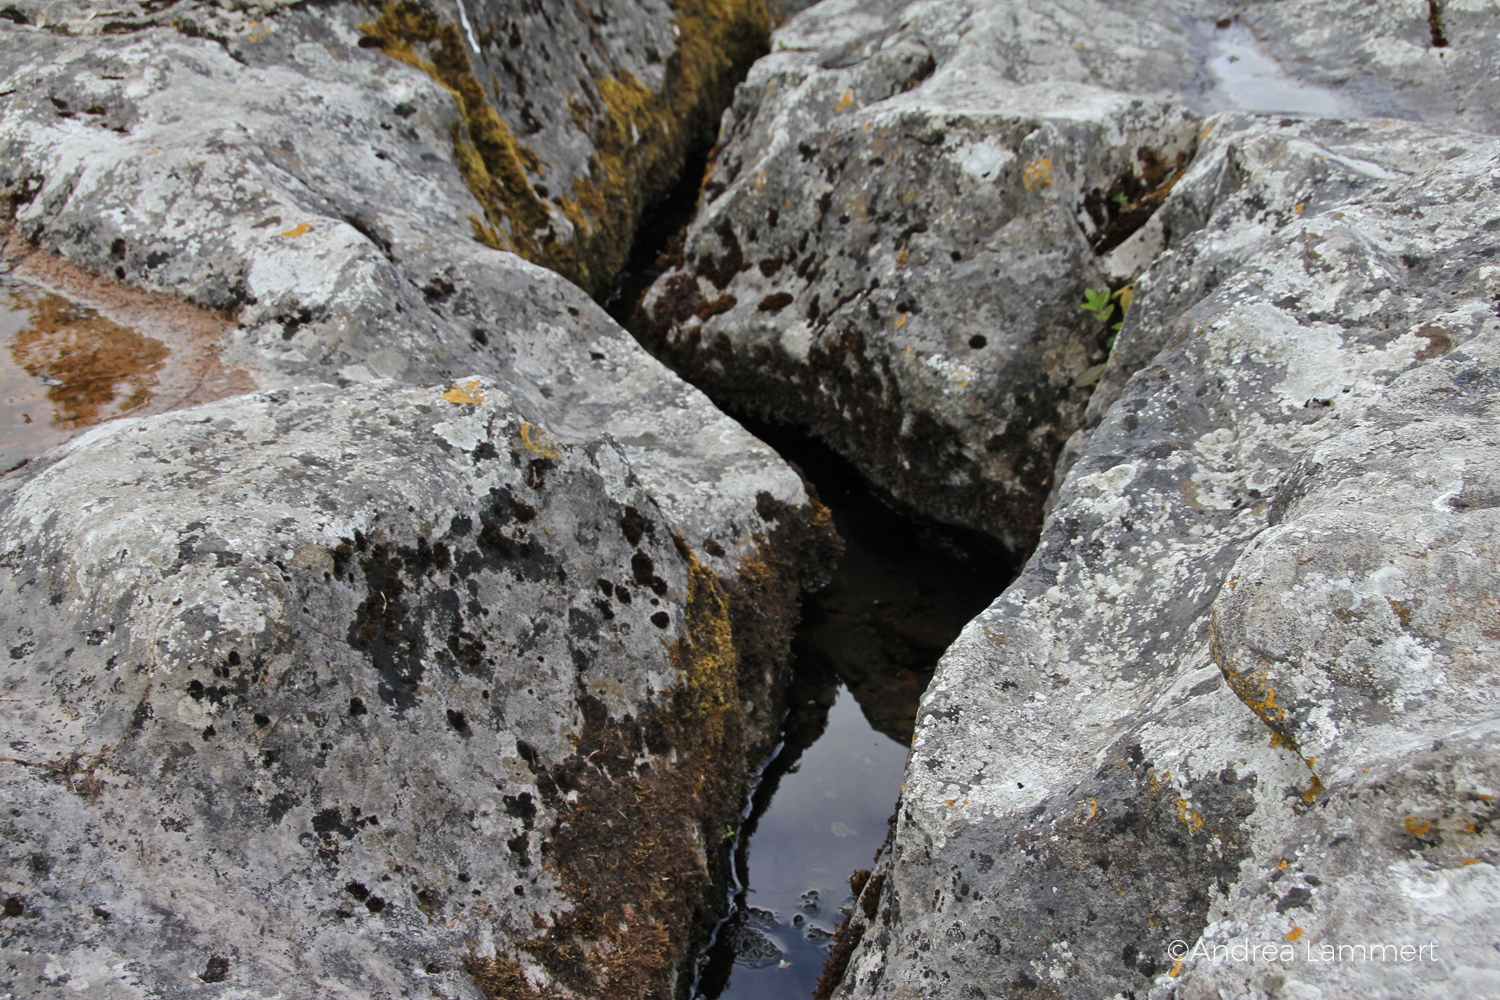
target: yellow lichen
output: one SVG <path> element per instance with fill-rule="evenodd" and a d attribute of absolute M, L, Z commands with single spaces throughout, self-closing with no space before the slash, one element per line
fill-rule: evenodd
<path fill-rule="evenodd" d="M 567 97 L 574 124 L 594 143 L 587 176 L 574 176 L 572 196 L 557 195 L 550 210 L 526 177 L 543 167 L 535 152 L 516 140 L 494 110 L 474 72 L 459 29 L 409 0 L 386 5 L 375 23 L 360 27 L 386 54 L 426 72 L 455 95 L 463 122 L 453 135 L 455 156 L 465 181 L 485 210 L 485 219 L 471 219 L 475 239 L 493 248 L 509 250 L 558 272 L 595 295 L 607 289 L 626 260 L 639 216 L 670 188 L 690 147 L 710 141 L 740 70 L 765 51 L 770 23 L 761 0 L 673 0 L 676 51 L 669 60 L 662 90 L 653 91 L 627 72 L 592 80 L 598 96 Z M 563 239 L 551 224 L 554 209 L 574 228 L 570 239 Z"/>
<path fill-rule="evenodd" d="M 1046 158 L 1040 158 L 1024 170 L 1022 179 L 1023 187 L 1028 191 L 1034 191 L 1053 185 L 1053 166 L 1050 160 Z"/>
<path fill-rule="evenodd" d="M 457 404 L 478 404 L 483 403 L 485 399 L 479 382 L 472 380 L 462 387 L 456 383 L 440 397 L 442 401 Z"/>
<path fill-rule="evenodd" d="M 1178 819 L 1188 828 L 1190 833 L 1196 833 L 1204 824 L 1204 818 L 1192 809 L 1188 801 L 1182 798 L 1176 798 L 1176 802 Z"/>
<path fill-rule="evenodd" d="M 553 460 L 558 459 L 562 453 L 561 445 L 546 431 L 527 422 L 522 422 L 520 433 L 523 446 L 531 452 Z"/>

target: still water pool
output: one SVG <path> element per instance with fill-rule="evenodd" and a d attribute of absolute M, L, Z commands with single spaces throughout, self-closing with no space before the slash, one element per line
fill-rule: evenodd
<path fill-rule="evenodd" d="M 731 912 L 700 959 L 695 995 L 706 1000 L 784 1000 L 809 997 L 827 958 L 832 936 L 851 900 L 849 876 L 870 866 L 884 840 L 897 802 L 917 705 L 941 654 L 967 622 L 997 596 L 1013 576 L 1017 560 L 977 535 L 906 517 L 870 490 L 847 463 L 814 441 L 748 420 L 747 427 L 808 474 L 847 546 L 827 588 L 807 598 L 793 648 L 795 664 L 781 744 L 754 788 L 736 843 Z"/>

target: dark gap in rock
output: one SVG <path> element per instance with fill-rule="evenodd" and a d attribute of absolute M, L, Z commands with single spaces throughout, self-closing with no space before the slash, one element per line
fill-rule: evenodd
<path fill-rule="evenodd" d="M 1445 33 L 1445 29 L 1441 9 L 1440 0 L 1428 0 L 1428 20 L 1431 44 L 1435 48 L 1444 48 L 1450 45 Z"/>

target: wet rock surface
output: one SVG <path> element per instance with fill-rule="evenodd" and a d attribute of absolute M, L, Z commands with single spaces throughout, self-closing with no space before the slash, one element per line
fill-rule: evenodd
<path fill-rule="evenodd" d="M 669 995 L 722 892 L 725 821 L 738 814 L 749 770 L 775 739 L 798 589 L 817 579 L 837 542 L 794 470 L 643 351 L 574 283 L 475 239 L 498 224 L 468 155 L 474 107 L 425 60 L 444 59 L 443 11 L 341 5 L 147 5 L 113 28 L 93 5 L 19 5 L 1 22 L 0 189 L 9 225 L 32 256 L 185 301 L 220 318 L 216 359 L 256 394 L 95 429 L 4 478 L 0 624 L 6 634 L 6 915 L 0 929 L 7 988 L 22 996 L 53 984 L 90 996 L 283 995 L 318 987 L 345 996 Z M 407 54 L 365 27 L 390 14 L 433 31 Z M 670 35 L 668 10 L 640 14 Z"/>

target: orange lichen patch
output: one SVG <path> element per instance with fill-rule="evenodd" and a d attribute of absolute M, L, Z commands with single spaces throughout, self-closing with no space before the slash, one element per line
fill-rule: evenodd
<path fill-rule="evenodd" d="M 1458 817 L 1453 820 L 1452 827 L 1453 832 L 1462 835 L 1473 835 L 1478 833 L 1478 829 L 1472 821 L 1463 817 Z"/>
<path fill-rule="evenodd" d="M 1304 934 L 1304 930 L 1300 926 L 1293 925 L 1292 930 L 1285 934 L 1285 938 L 1289 941 L 1295 942 Z"/>
<path fill-rule="evenodd" d="M 1035 191 L 1053 185 L 1053 166 L 1050 160 L 1046 158 L 1041 158 L 1024 170 L 1022 179 L 1023 187 L 1029 191 Z"/>
<path fill-rule="evenodd" d="M 561 455 L 562 450 L 560 444 L 546 431 L 529 423 L 522 423 L 520 434 L 523 446 L 533 453 L 551 459 L 558 459 Z"/>
<path fill-rule="evenodd" d="M 1465 859 L 1460 862 L 1460 866 L 1468 866 L 1478 864 L 1482 862 L 1478 859 Z"/>
<path fill-rule="evenodd" d="M 443 401 L 455 404 L 480 404 L 484 402 L 485 398 L 481 390 L 481 383 L 472 380 L 462 387 L 456 383 L 439 398 Z"/>
<path fill-rule="evenodd" d="M 1304 793 L 1302 797 L 1304 802 L 1309 804 L 1315 801 L 1324 791 L 1324 786 L 1319 777 L 1314 773 L 1311 777 L 1309 788 Z M 1309 766 L 1311 769 L 1311 760 L 1309 759 Z"/>
<path fill-rule="evenodd" d="M 835 113 L 841 113 L 848 110 L 854 103 L 854 99 L 852 94 L 852 90 L 846 90 L 834 107 Z"/>
<path fill-rule="evenodd" d="M 1176 798 L 1176 802 L 1178 819 L 1188 828 L 1190 833 L 1195 833 L 1203 827 L 1204 821 L 1203 817 L 1191 808 L 1190 802 L 1182 798 Z"/>
<path fill-rule="evenodd" d="M 1412 815 L 1405 818 L 1403 825 L 1407 832 L 1414 836 L 1420 837 L 1425 835 L 1431 830 L 1431 824 L 1425 819 L 1419 816 Z"/>
<path fill-rule="evenodd" d="M 1273 734 L 1273 745 L 1300 753 L 1299 745 L 1288 730 L 1285 712 L 1277 703 L 1277 694 L 1267 681 L 1271 668 L 1264 664 L 1256 671 L 1239 671 L 1237 661 L 1227 659 L 1224 653 L 1215 615 L 1210 616 L 1210 657 L 1221 672 L 1233 693 L 1264 722 Z"/>
<path fill-rule="evenodd" d="M 1412 613 L 1414 609 L 1410 603 L 1396 600 L 1391 598 L 1387 598 L 1389 605 L 1403 628 L 1409 627 Z"/>
<path fill-rule="evenodd" d="M 312 224 L 309 222 L 302 222 L 293 228 L 280 234 L 282 238 L 296 238 L 304 235 L 312 231 Z"/>
<path fill-rule="evenodd" d="M 1271 748 L 1292 750 L 1296 749 L 1279 733 L 1272 731 L 1269 744 Z"/>
<path fill-rule="evenodd" d="M 224 317 L 163 295 L 142 292 L 93 276 L 58 257 L 38 251 L 0 227 L 1 254 L 13 265 L 0 291 L 0 471 L 12 469 L 89 426 L 126 414 L 142 416 L 195 405 L 256 388 L 248 373 L 225 369 L 218 360 L 223 338 L 235 325 Z"/>
<path fill-rule="evenodd" d="M 1077 804 L 1074 810 L 1075 814 L 1087 807 L 1089 811 L 1088 815 L 1081 818 L 1075 815 L 1074 820 L 1075 825 L 1083 825 L 1094 819 L 1098 811 L 1097 801 L 1093 798 L 1089 798 L 1084 801 Z"/>

